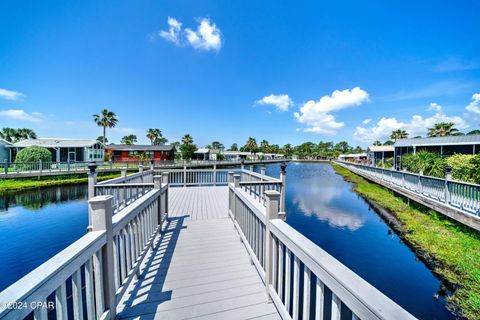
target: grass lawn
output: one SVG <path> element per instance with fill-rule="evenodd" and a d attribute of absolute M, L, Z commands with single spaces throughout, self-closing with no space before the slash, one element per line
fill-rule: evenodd
<path fill-rule="evenodd" d="M 18 191 L 38 188 L 41 187 L 55 186 L 76 184 L 85 183 L 87 182 L 87 174 L 73 174 L 71 175 L 49 176 L 41 177 L 40 179 L 36 178 L 28 178 L 8 179 L 4 179 L 0 180 L 0 193 Z M 98 181 L 108 180 L 109 179 L 119 177 L 121 173 L 99 173 L 97 177 L 98 177 Z"/>
<path fill-rule="evenodd" d="M 462 316 L 468 319 L 480 319 L 480 233 L 462 225 L 434 211 L 417 204 L 407 204 L 404 197 L 396 195 L 391 191 L 365 179 L 336 164 L 331 164 L 336 172 L 355 184 L 354 190 L 365 197 L 375 202 L 395 215 L 402 225 L 402 238 L 409 242 L 414 248 L 422 252 L 426 259 L 434 262 L 434 271 L 444 279 L 456 288 L 453 295 L 449 297 L 449 301 L 455 309 L 459 309 Z"/>

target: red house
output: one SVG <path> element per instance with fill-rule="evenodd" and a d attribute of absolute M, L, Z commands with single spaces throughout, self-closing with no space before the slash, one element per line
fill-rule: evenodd
<path fill-rule="evenodd" d="M 108 158 L 114 161 L 145 160 L 165 161 L 170 160 L 174 160 L 175 149 L 174 145 L 117 145 L 113 144 L 109 145 L 105 148 Z"/>

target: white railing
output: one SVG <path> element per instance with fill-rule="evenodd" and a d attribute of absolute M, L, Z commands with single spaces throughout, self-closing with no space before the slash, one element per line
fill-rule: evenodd
<path fill-rule="evenodd" d="M 112 195 L 94 197 L 89 200 L 89 210 L 91 225 L 91 231 L 5 290 L 0 293 L 0 319 L 22 319 L 33 313 L 35 319 L 46 319 L 53 316 L 48 313 L 54 313 L 57 319 L 67 319 L 71 309 L 75 319 L 83 319 L 84 309 L 87 313 L 87 319 L 115 319 L 116 306 L 132 279 L 138 275 L 140 265 L 148 251 L 153 248 L 154 239 L 162 227 L 162 223 L 167 218 L 168 204 L 168 184 L 161 184 L 160 177 L 156 177 L 154 184 L 155 187 L 124 208 L 113 216 Z M 71 291 L 71 296 L 66 294 Z M 49 299 L 53 294 L 53 300 Z"/>
<path fill-rule="evenodd" d="M 473 218 L 480 219 L 480 185 L 422 175 L 402 171 L 398 171 L 339 161 L 334 161 L 338 164 L 356 173 L 375 178 L 395 187 L 406 190 L 444 205 L 452 207 L 462 214 L 466 214 Z"/>
<path fill-rule="evenodd" d="M 310 319 L 311 315 L 315 315 L 315 319 L 322 319 L 330 312 L 330 319 L 340 319 L 342 304 L 348 308 L 351 319 L 415 319 L 413 316 L 379 291 L 283 221 L 280 209 L 280 195 L 279 191 L 269 190 L 265 192 L 266 202 L 266 208 L 253 200 L 247 192 L 234 183 L 229 183 L 229 214 L 250 256 L 252 262 L 255 266 L 265 284 L 266 293 L 273 302 L 283 319 Z"/>

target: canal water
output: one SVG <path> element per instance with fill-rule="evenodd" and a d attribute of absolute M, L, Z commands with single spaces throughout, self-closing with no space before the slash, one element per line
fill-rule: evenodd
<path fill-rule="evenodd" d="M 398 237 L 369 205 L 365 200 L 352 191 L 352 185 L 335 173 L 330 165 L 325 163 L 289 163 L 287 170 L 287 196 L 286 201 L 287 223 L 296 229 L 407 310 L 420 319 L 452 319 L 453 317 L 445 307 L 443 298 L 435 298 L 442 284 Z M 86 185 L 51 188 L 0 196 L 0 291 L 23 276 L 85 234 L 88 221 L 86 200 L 87 194 Z M 279 164 L 267 165 L 267 175 L 278 176 L 280 171 Z M 256 167 L 256 171 L 260 172 L 260 167 Z"/>

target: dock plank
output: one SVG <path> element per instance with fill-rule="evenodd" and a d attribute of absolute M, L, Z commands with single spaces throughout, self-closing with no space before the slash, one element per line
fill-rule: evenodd
<path fill-rule="evenodd" d="M 117 306 L 118 319 L 281 319 L 273 303 L 267 302 L 264 285 L 254 266 L 250 262 L 248 254 L 227 214 L 228 206 L 228 187 L 182 187 L 170 189 L 170 197 L 169 220 L 164 231 L 155 241 L 155 249 L 150 251 L 142 264 L 140 277 L 132 281 Z"/>

